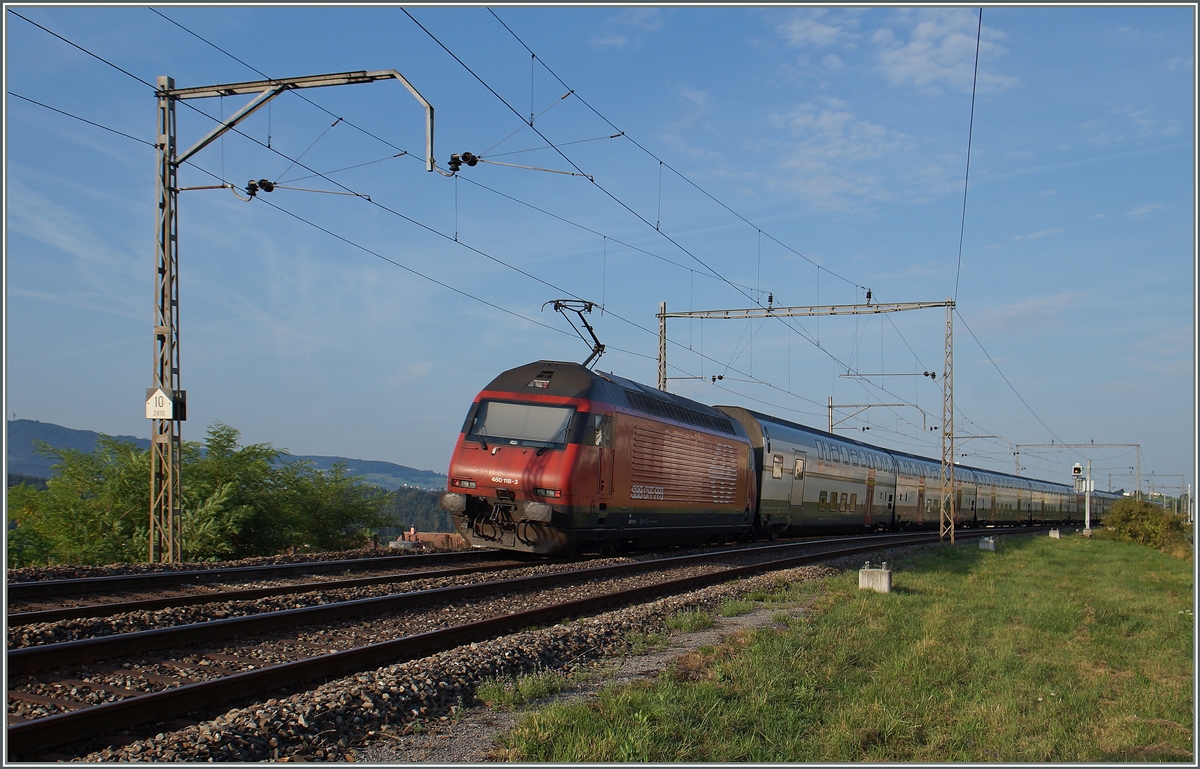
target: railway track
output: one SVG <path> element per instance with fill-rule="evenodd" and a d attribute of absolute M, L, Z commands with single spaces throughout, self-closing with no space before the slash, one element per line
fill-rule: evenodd
<path fill-rule="evenodd" d="M 335 574 L 392 569 L 408 569 L 480 561 L 509 559 L 509 555 L 496 551 L 474 551 L 463 552 L 392 556 L 225 568 L 200 569 L 69 579 L 37 580 L 6 583 L 9 604 L 43 599 L 72 598 L 83 595 L 142 590 L 159 590 L 176 586 L 222 583 L 228 584 L 255 580 L 282 579 L 323 574 Z"/>
<path fill-rule="evenodd" d="M 80 641 L 9 650 L 9 721 L 19 721 L 35 710 L 52 714 L 8 726 L 9 758 L 26 757 L 55 746 L 178 715 L 308 682 L 378 667 L 528 627 L 753 574 L 885 548 L 938 541 L 934 534 L 895 535 L 785 544 L 595 567 L 392 595 Z M 559 603 L 535 592 L 550 587 L 555 594 L 568 584 L 580 585 L 581 598 Z M 288 628 L 321 627 L 303 637 L 286 633 Z M 340 623 L 343 635 L 334 639 L 329 628 Z M 744 562 L 733 566 L 716 563 L 739 558 Z M 239 639 L 241 644 L 210 646 Z"/>
<path fill-rule="evenodd" d="M 322 591 L 343 590 L 465 575 L 485 573 L 522 566 L 523 562 L 488 558 L 490 562 L 483 565 L 418 571 L 407 571 L 367 577 L 313 581 L 253 588 L 229 589 L 145 597 L 144 590 L 132 600 L 116 600 L 12 612 L 11 607 L 6 619 L 9 627 L 82 618 L 107 617 L 125 613 L 153 611 L 160 609 L 249 600 Z"/>

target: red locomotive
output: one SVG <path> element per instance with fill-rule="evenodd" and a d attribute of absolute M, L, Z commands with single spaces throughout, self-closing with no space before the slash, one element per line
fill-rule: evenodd
<path fill-rule="evenodd" d="M 574 363 L 539 361 L 501 373 L 477 396 L 467 416 L 451 461 L 447 491 L 441 505 L 452 513 L 457 530 L 473 545 L 545 554 L 702 541 L 751 533 L 754 522 L 756 479 L 753 449 L 741 423 L 708 406 Z"/>

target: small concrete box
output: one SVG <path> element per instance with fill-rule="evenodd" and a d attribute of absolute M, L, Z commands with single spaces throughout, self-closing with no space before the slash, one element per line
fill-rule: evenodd
<path fill-rule="evenodd" d="M 884 562 L 880 568 L 872 568 L 868 562 L 860 569 L 859 590 L 867 589 L 882 593 L 890 593 L 892 581 L 892 571 L 888 567 L 888 563 Z"/>
<path fill-rule="evenodd" d="M 1049 533 L 1049 537 L 1056 539 L 1061 539 L 1060 529 L 1052 529 Z"/>
<path fill-rule="evenodd" d="M 992 551 L 996 551 L 996 544 L 994 538 L 990 537 L 985 537 L 980 540 L 979 545 L 980 549 Z"/>

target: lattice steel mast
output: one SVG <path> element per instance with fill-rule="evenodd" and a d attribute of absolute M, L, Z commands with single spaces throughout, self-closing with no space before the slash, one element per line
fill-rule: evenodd
<path fill-rule="evenodd" d="M 158 185 L 156 294 L 153 387 L 146 390 L 146 417 L 152 420 L 149 541 L 149 562 L 179 562 L 182 554 L 180 479 L 181 459 L 181 424 L 186 418 L 186 392 L 180 388 L 178 233 L 178 166 L 282 92 L 295 89 L 366 83 L 390 79 L 398 79 L 426 109 L 426 171 L 434 170 L 433 137 L 433 108 L 397 70 L 370 71 L 361 71 L 176 89 L 173 78 L 164 75 L 157 78 L 158 117 L 157 136 Z M 208 98 L 241 94 L 258 94 L 250 102 L 181 155 L 176 154 L 176 101 L 181 99 Z"/>

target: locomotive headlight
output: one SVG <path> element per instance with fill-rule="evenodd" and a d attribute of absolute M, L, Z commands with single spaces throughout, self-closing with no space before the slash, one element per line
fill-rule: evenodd
<path fill-rule="evenodd" d="M 561 490 L 557 489 L 536 488 L 534 492 L 536 496 L 544 497 L 557 498 L 561 498 Z"/>
<path fill-rule="evenodd" d="M 458 479 L 452 479 L 452 485 L 456 487 L 473 489 L 476 488 L 476 483 L 474 480 Z"/>

